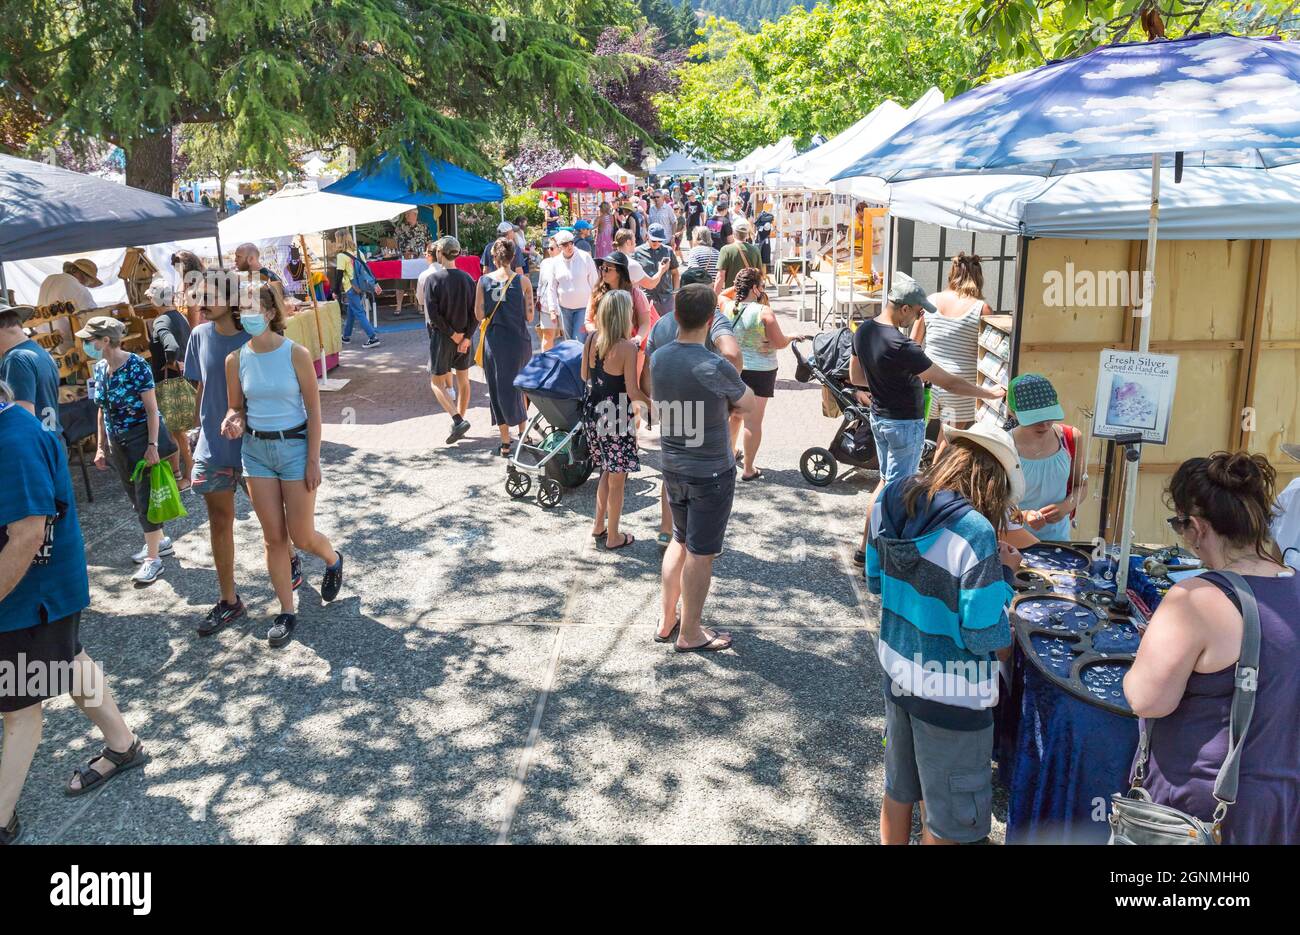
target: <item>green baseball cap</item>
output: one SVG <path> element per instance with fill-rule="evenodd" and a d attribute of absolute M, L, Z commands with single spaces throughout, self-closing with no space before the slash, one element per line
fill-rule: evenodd
<path fill-rule="evenodd" d="M 1021 425 L 1027 426 L 1049 421 L 1057 422 L 1064 421 L 1065 415 L 1056 391 L 1050 381 L 1042 375 L 1030 373 L 1020 375 L 1011 381 L 1008 390 L 1007 403 Z"/>

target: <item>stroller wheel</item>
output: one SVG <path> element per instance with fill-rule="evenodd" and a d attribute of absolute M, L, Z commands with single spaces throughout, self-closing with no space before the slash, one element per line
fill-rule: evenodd
<path fill-rule="evenodd" d="M 823 487 L 830 485 L 834 480 L 837 474 L 837 463 L 831 452 L 826 449 L 818 447 L 813 447 L 804 452 L 800 461 L 800 470 L 806 481 L 814 486 Z"/>
<path fill-rule="evenodd" d="M 538 503 L 544 508 L 551 509 L 560 503 L 562 496 L 562 489 L 558 481 L 548 477 L 541 480 L 537 494 Z"/>
<path fill-rule="evenodd" d="M 528 495 L 531 485 L 531 478 L 527 475 L 510 468 L 505 483 L 506 492 L 513 498 L 518 499 Z"/>

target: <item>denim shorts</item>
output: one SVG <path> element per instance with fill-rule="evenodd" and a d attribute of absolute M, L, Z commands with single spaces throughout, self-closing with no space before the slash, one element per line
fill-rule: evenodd
<path fill-rule="evenodd" d="M 264 439 L 245 434 L 242 444 L 242 458 L 244 475 L 251 478 L 267 478 L 291 481 L 304 481 L 307 458 L 307 439 Z"/>
<path fill-rule="evenodd" d="M 225 467 L 213 465 L 195 457 L 191 477 L 191 489 L 202 495 L 221 493 L 235 490 L 242 475 L 242 467 Z"/>
<path fill-rule="evenodd" d="M 882 418 L 872 414 L 869 419 L 878 457 L 881 480 L 886 483 L 917 473 L 924 449 L 926 422 L 922 420 L 903 420 Z"/>
<path fill-rule="evenodd" d="M 688 552 L 695 555 L 711 556 L 722 553 L 723 542 L 733 504 L 735 485 L 735 468 L 714 477 L 693 477 L 665 470 L 663 475 L 666 494 L 673 520 L 673 537 L 677 542 L 684 543 Z"/>

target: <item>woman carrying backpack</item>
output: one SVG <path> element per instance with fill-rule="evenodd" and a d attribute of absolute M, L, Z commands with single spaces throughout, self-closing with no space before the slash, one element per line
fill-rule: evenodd
<path fill-rule="evenodd" d="M 379 345 L 380 341 L 376 330 L 370 322 L 366 312 L 365 296 L 370 293 L 377 297 L 382 294 L 382 290 L 366 262 L 357 255 L 355 242 L 350 235 L 344 234 L 341 239 L 340 250 L 336 256 L 335 265 L 340 274 L 340 290 L 344 304 L 345 320 L 342 336 L 342 343 L 350 343 L 354 325 L 358 322 L 368 337 L 362 346 L 368 349 Z"/>

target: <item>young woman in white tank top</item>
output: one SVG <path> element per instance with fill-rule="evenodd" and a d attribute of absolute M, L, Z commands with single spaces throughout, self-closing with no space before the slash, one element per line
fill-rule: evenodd
<path fill-rule="evenodd" d="M 980 319 L 992 311 L 983 298 L 983 276 L 979 257 L 961 252 L 952 261 L 946 290 L 929 297 L 938 309 L 936 313 L 927 312 L 916 321 L 911 333 L 912 340 L 923 347 L 927 355 L 936 365 L 973 383 L 978 383 L 977 359 Z M 976 419 L 976 400 L 972 397 L 954 395 L 936 388 L 933 394 L 935 402 L 928 418 L 942 418 L 944 422 L 957 428 L 968 428 Z"/>
<path fill-rule="evenodd" d="M 296 624 L 291 568 L 290 541 L 300 550 L 318 555 L 326 565 L 320 592 L 323 602 L 334 600 L 342 584 L 342 556 L 314 526 L 315 496 L 321 481 L 320 456 L 321 432 L 320 402 L 313 359 L 308 349 L 283 337 L 284 303 L 277 283 L 256 287 L 255 307 L 241 312 L 240 323 L 252 340 L 226 358 L 229 411 L 222 425 L 222 434 L 231 439 L 242 438 L 242 461 L 250 497 L 263 531 L 268 572 L 281 607 L 268 634 L 268 642 L 277 648 L 289 642 Z"/>

